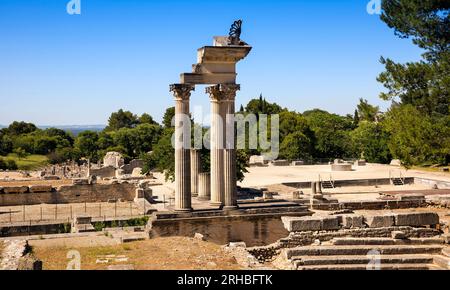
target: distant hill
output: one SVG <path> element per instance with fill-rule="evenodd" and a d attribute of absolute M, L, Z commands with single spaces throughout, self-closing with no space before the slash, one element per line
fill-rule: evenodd
<path fill-rule="evenodd" d="M 105 125 L 52 125 L 54 126 L 46 125 L 39 125 L 38 128 L 42 129 L 55 128 L 70 132 L 75 136 L 76 136 L 81 132 L 89 130 L 90 131 L 98 132 L 103 130 L 107 126 Z M 9 127 L 5 125 L 0 125 L 0 129 L 5 128 Z"/>
<path fill-rule="evenodd" d="M 80 132 L 87 131 L 93 131 L 98 132 L 103 130 L 106 126 L 104 125 L 60 125 L 55 125 L 53 126 L 38 126 L 40 129 L 55 128 L 70 132 L 75 136 L 77 136 Z"/>

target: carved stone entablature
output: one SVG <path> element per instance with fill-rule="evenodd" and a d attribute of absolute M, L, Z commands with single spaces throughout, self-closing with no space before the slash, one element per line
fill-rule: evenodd
<path fill-rule="evenodd" d="M 176 100 L 185 100 L 183 101 L 189 100 L 189 99 L 191 95 L 191 91 L 193 91 L 195 90 L 195 86 L 190 84 L 173 84 L 171 85 L 170 86 L 170 90 L 173 94 Z"/>

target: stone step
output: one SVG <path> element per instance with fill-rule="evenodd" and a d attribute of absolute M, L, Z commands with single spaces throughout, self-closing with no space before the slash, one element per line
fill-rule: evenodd
<path fill-rule="evenodd" d="M 442 255 L 447 256 L 445 257 L 450 257 L 450 247 L 447 247 L 442 250 Z"/>
<path fill-rule="evenodd" d="M 445 241 L 441 238 L 419 238 L 403 239 L 381 238 L 375 237 L 377 238 L 335 238 L 330 242 L 334 245 L 443 245 Z"/>
<path fill-rule="evenodd" d="M 450 257 L 449 257 L 442 255 L 435 255 L 434 258 L 434 264 L 438 265 L 438 266 L 443 268 L 444 269 L 450 270 Z"/>
<path fill-rule="evenodd" d="M 286 258 L 289 259 L 295 256 L 319 256 L 342 255 L 366 255 L 370 252 L 378 251 L 380 255 L 390 255 L 413 254 L 436 254 L 441 252 L 444 246 L 432 245 L 382 245 L 360 246 L 353 246 L 313 246 L 299 247 L 286 250 Z"/>
<path fill-rule="evenodd" d="M 443 269 L 438 266 L 431 264 L 381 264 L 379 267 L 380 270 L 439 270 Z M 368 264 L 355 264 L 353 265 L 322 265 L 302 266 L 296 269 L 299 270 L 368 270 Z"/>
<path fill-rule="evenodd" d="M 348 265 L 353 264 L 367 264 L 373 260 L 371 257 L 363 256 L 299 256 L 301 257 L 296 256 L 291 258 L 291 260 L 296 268 L 300 266 L 321 265 L 340 265 L 344 264 Z M 433 255 L 423 255 L 419 254 L 417 255 L 382 255 L 379 260 L 381 264 L 433 264 Z"/>

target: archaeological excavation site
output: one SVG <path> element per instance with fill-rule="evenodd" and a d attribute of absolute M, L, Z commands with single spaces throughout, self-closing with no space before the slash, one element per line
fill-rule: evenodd
<path fill-rule="evenodd" d="M 224 273 L 226 285 L 271 285 L 270 273 L 298 273 L 310 270 L 335 271 L 450 270 L 450 141 L 448 81 L 448 39 L 435 39 L 448 34 L 448 4 L 443 7 L 424 7 L 421 1 L 382 1 L 381 17 L 373 16 L 370 4 L 360 15 L 346 16 L 349 23 L 330 22 L 323 31 L 315 21 L 327 21 L 323 15 L 351 5 L 347 3 L 319 7 L 319 1 L 283 4 L 278 8 L 259 7 L 263 16 L 256 16 L 252 5 L 241 10 L 248 20 L 235 20 L 236 9 L 222 4 L 201 7 L 201 17 L 184 4 L 112 4 L 99 21 L 89 17 L 102 9 L 93 4 L 77 7 L 78 1 L 70 1 L 61 27 L 71 26 L 75 16 L 83 24 L 73 32 L 73 38 L 81 43 L 73 51 L 64 46 L 67 59 L 53 51 L 34 57 L 46 59 L 35 66 L 45 70 L 34 83 L 31 79 L 16 87 L 16 80 L 0 70 L 0 82 L 10 83 L 12 88 L 4 92 L 0 83 L 0 122 L 11 125 L 0 126 L 0 270 L 176 270 L 176 285 L 218 285 L 212 273 Z M 418 51 L 406 52 L 411 42 L 426 51 L 420 63 L 399 64 L 382 56 L 380 73 L 379 53 L 408 58 Z M 195 14 L 195 27 L 174 17 L 170 25 L 157 16 L 172 13 Z M 14 103 L 31 93 L 34 99 L 22 110 L 14 109 Z M 343 46 L 342 30 L 354 34 L 354 40 Z M 38 125 L 17 120 L 36 120 L 37 124 L 101 124 L 106 125 Z M 355 30 L 373 28 L 373 40 Z M 120 7 L 121 14 L 112 20 L 108 14 Z M 249 269 L 247 276 L 226 276 Z M 42 31 L 57 30 L 59 25 L 46 26 Z M 294 8 L 309 9 L 299 17 Z M 277 9 L 291 16 L 280 18 Z M 308 19 L 315 25 L 299 24 Z M 387 27 L 396 31 L 386 36 Z M 16 62 L 29 59 L 23 54 Z M 15 19 L 7 16 L 12 28 Z M 14 63 L 10 70 L 20 72 Z M 386 89 L 380 94 L 379 82 Z M 155 19 L 143 14 L 151 12 Z"/>

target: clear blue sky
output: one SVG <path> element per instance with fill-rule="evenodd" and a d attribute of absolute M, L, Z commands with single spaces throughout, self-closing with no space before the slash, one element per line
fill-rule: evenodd
<path fill-rule="evenodd" d="M 226 35 L 232 22 L 237 19 L 244 19 L 242 39 L 253 46 L 253 51 L 238 67 L 238 80 L 242 88 L 237 99 L 237 106 L 262 93 L 269 100 L 298 111 L 319 108 L 341 114 L 353 113 L 359 98 L 365 98 L 385 109 L 390 105 L 377 97 L 383 88 L 375 79 L 383 69 L 379 62 L 380 55 L 402 62 L 417 60 L 422 52 L 409 41 L 400 39 L 375 15 L 369 15 L 366 10 L 367 0 L 281 0 L 277 1 L 249 0 L 206 1 L 96 0 L 81 0 L 81 15 L 70 15 L 66 13 L 67 0 L 0 0 L 0 124 L 8 124 L 14 120 L 23 120 L 42 125 L 105 124 L 110 113 L 122 108 L 138 114 L 148 112 L 159 122 L 166 108 L 173 105 L 173 99 L 168 90 L 169 84 L 179 82 L 179 74 L 190 70 L 196 59 L 196 48 L 212 44 L 212 35 Z M 191 105 L 200 105 L 209 111 L 209 100 L 200 86 L 193 96 Z"/>

